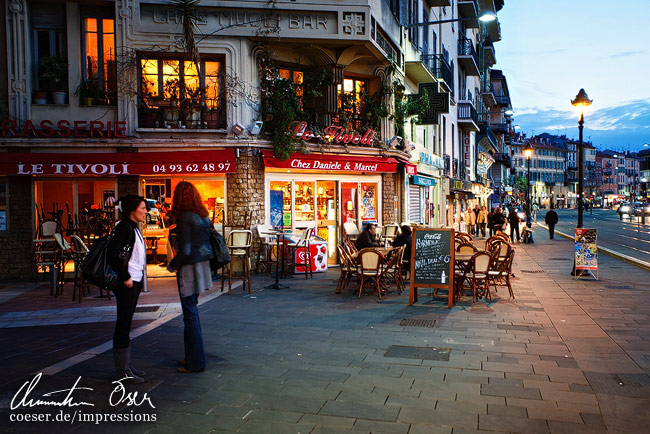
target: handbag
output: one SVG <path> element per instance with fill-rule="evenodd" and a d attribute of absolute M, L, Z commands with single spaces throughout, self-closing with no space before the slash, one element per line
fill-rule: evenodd
<path fill-rule="evenodd" d="M 110 234 L 94 242 L 88 254 L 85 258 L 81 266 L 81 271 L 85 280 L 92 283 L 100 288 L 110 290 L 114 292 L 123 284 L 123 282 L 107 261 L 107 249 L 110 242 L 114 236 L 114 229 Z M 127 267 L 131 254 L 131 243 L 127 243 L 121 250 L 118 255 L 123 264 Z"/>
<path fill-rule="evenodd" d="M 230 263 L 230 257 L 229 250 L 227 246 L 226 242 L 222 235 L 211 225 L 210 234 L 210 242 L 212 249 L 213 253 L 213 257 L 210 261 L 210 267 L 213 272 L 217 271 L 221 268 Z"/>

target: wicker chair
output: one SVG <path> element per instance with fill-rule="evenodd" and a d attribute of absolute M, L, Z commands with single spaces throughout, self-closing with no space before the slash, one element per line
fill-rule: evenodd
<path fill-rule="evenodd" d="M 248 284 L 248 292 L 251 293 L 250 270 L 250 251 L 252 240 L 252 232 L 249 230 L 234 230 L 229 233 L 227 240 L 227 245 L 230 252 L 231 262 L 226 266 L 228 270 L 223 270 L 221 281 L 221 290 L 223 293 L 225 280 L 228 280 L 228 294 L 231 294 L 231 283 L 233 279 L 236 280 L 242 279 L 243 283 L 243 290 L 246 291 L 246 284 Z M 242 268 L 241 273 L 233 275 L 233 269 L 236 261 L 240 261 Z"/>
<path fill-rule="evenodd" d="M 472 258 L 463 272 L 461 277 L 457 281 L 456 291 L 459 296 L 462 291 L 462 285 L 466 282 L 468 282 L 472 289 L 473 297 L 473 302 L 475 302 L 478 296 L 487 295 L 491 302 L 492 298 L 490 290 L 490 282 L 488 273 L 492 268 L 493 257 L 488 252 L 477 252 Z"/>
<path fill-rule="evenodd" d="M 370 283 L 377 292 L 379 298 L 381 299 L 381 276 L 382 270 L 381 266 L 383 257 L 377 250 L 370 248 L 360 250 L 357 257 L 357 261 L 359 265 L 359 271 L 360 279 L 358 289 L 358 298 L 360 298 L 365 283 Z"/>

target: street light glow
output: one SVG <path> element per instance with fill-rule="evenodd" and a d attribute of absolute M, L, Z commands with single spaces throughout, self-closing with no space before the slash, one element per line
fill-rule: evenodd
<path fill-rule="evenodd" d="M 498 18 L 497 17 L 493 12 L 487 11 L 478 16 L 478 18 L 481 22 L 486 23 L 494 21 Z"/>
<path fill-rule="evenodd" d="M 532 155 L 533 151 L 533 150 L 529 142 L 528 143 L 527 141 L 526 146 L 523 151 L 527 159 L 530 159 Z"/>
<path fill-rule="evenodd" d="M 514 111 L 511 109 L 509 109 L 504 112 L 504 113 L 506 116 L 510 116 L 514 115 Z"/>

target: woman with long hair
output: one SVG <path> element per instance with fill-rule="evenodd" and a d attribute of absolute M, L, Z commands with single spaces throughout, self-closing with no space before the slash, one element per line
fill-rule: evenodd
<path fill-rule="evenodd" d="M 209 261 L 214 256 L 210 242 L 210 225 L 209 214 L 196 187 L 189 182 L 181 181 L 174 190 L 171 213 L 176 222 L 176 255 L 170 263 L 169 267 L 177 272 L 178 288 L 183 312 L 185 359 L 180 361 L 177 371 L 181 373 L 198 372 L 205 371 L 206 361 L 201 328 L 197 306 L 199 295 L 212 287 L 211 271 Z"/>
<path fill-rule="evenodd" d="M 119 200 L 118 206 L 121 219 L 114 229 L 113 235 L 107 245 L 107 261 L 123 283 L 114 291 L 117 308 L 117 317 L 113 339 L 113 354 L 116 371 L 119 379 L 125 379 L 125 383 L 142 383 L 145 372 L 134 368 L 131 362 L 130 347 L 130 332 L 132 320 L 141 290 L 144 284 L 144 268 L 146 264 L 146 252 L 144 240 L 138 226 L 139 223 L 145 222 L 147 214 L 147 208 L 146 201 L 143 197 L 135 195 L 127 195 Z"/>

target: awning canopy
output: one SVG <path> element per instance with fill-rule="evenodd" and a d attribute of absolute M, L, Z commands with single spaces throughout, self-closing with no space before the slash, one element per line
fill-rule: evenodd
<path fill-rule="evenodd" d="M 394 158 L 354 156 L 346 155 L 309 154 L 293 153 L 288 160 L 281 160 L 275 156 L 273 152 L 269 151 L 263 151 L 264 163 L 266 168 L 278 168 L 296 170 L 319 171 L 350 172 L 381 173 L 395 173 L 397 169 L 397 162 Z"/>
<path fill-rule="evenodd" d="M 236 159 L 234 150 L 221 150 L 150 152 L 103 153 L 0 153 L 0 174 L 7 175 L 59 175 L 92 176 L 142 175 L 206 174 L 227 173 L 236 172 Z"/>

